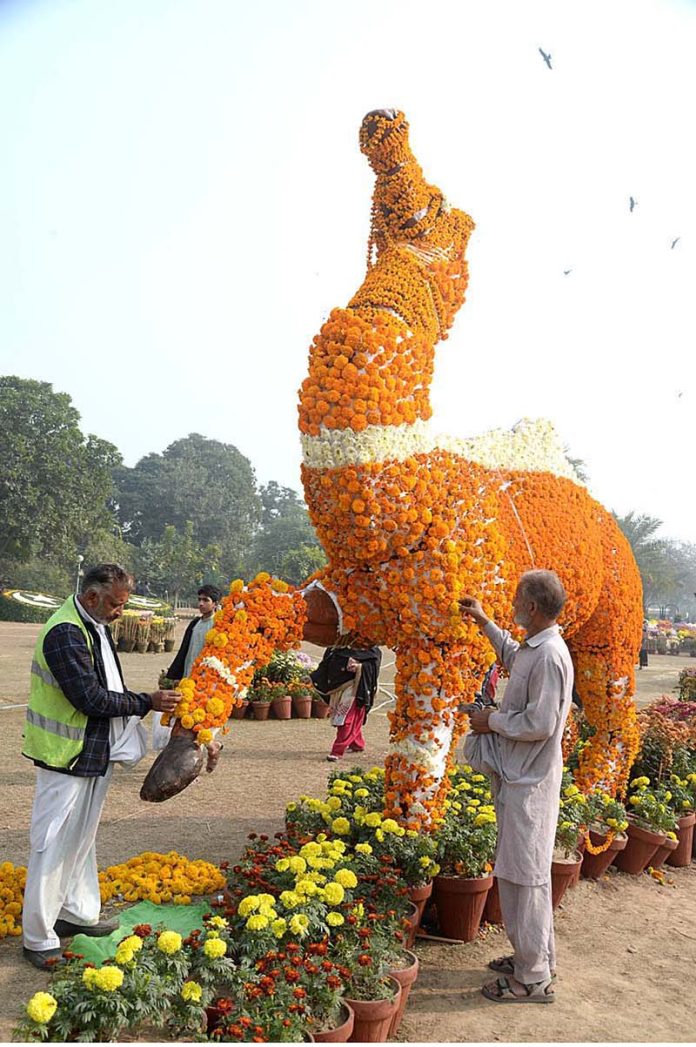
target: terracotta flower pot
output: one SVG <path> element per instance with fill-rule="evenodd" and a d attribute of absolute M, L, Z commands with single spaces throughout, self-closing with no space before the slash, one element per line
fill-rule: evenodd
<path fill-rule="evenodd" d="M 642 828 L 630 821 L 627 831 L 628 839 L 627 846 L 614 857 L 613 864 L 621 871 L 634 875 L 640 874 L 651 862 L 656 851 L 666 838 L 665 833 L 656 833 Z"/>
<path fill-rule="evenodd" d="M 315 1042 L 347 1042 L 353 1031 L 355 1016 L 351 1007 L 344 1000 L 341 1005 L 341 1012 L 338 1025 L 331 1029 L 320 1031 L 314 1031 L 313 1035 Z"/>
<path fill-rule="evenodd" d="M 233 707 L 231 714 L 231 718 L 238 720 L 243 720 L 250 703 L 245 699 L 240 704 Z"/>
<path fill-rule="evenodd" d="M 489 923 L 502 925 L 503 921 L 502 912 L 500 906 L 500 902 L 497 877 L 494 876 L 491 888 L 486 898 L 483 915 L 482 919 Z"/>
<path fill-rule="evenodd" d="M 254 720 L 260 721 L 264 721 L 268 719 L 270 712 L 270 702 L 260 701 L 252 701 L 251 704 L 253 716 Z"/>
<path fill-rule="evenodd" d="M 291 719 L 292 713 L 292 697 L 288 694 L 275 696 L 271 702 L 272 712 L 276 719 L 281 720 L 287 720 Z"/>
<path fill-rule="evenodd" d="M 406 915 L 409 925 L 406 935 L 405 947 L 409 949 L 413 947 L 415 940 L 420 918 L 420 914 L 416 903 L 410 901 L 410 910 Z"/>
<path fill-rule="evenodd" d="M 599 854 L 593 854 L 585 848 L 581 869 L 582 878 L 598 879 L 603 875 L 611 864 L 615 856 L 627 846 L 628 838 L 625 833 L 619 833 L 614 838 L 608 848 Z M 590 829 L 590 843 L 595 847 L 602 845 L 606 840 L 606 836 Z"/>
<path fill-rule="evenodd" d="M 401 989 L 401 995 L 399 1005 L 392 1019 L 388 1034 L 388 1038 L 396 1038 L 411 989 L 417 978 L 419 971 L 419 960 L 415 953 L 407 950 L 404 955 L 409 962 L 408 966 L 401 968 L 393 968 L 389 970 L 389 975 L 399 982 Z"/>
<path fill-rule="evenodd" d="M 309 695 L 292 695 L 292 711 L 294 716 L 298 718 L 311 718 L 312 710 L 312 697 Z"/>
<path fill-rule="evenodd" d="M 427 900 L 431 896 L 433 888 L 432 880 L 426 884 L 419 886 L 414 886 L 409 888 L 408 893 L 409 900 L 416 906 L 418 913 L 417 927 L 419 926 Z"/>
<path fill-rule="evenodd" d="M 677 831 L 678 841 L 678 847 L 670 854 L 666 857 L 666 864 L 675 867 L 684 867 L 689 865 L 691 861 L 694 833 L 694 828 L 696 821 L 696 813 L 692 812 L 679 818 Z"/>
<path fill-rule="evenodd" d="M 675 852 L 679 846 L 679 842 L 678 838 L 674 840 L 668 837 L 664 841 L 656 850 L 649 864 L 653 869 L 661 868 L 668 856 Z"/>
<path fill-rule="evenodd" d="M 321 698 L 312 698 L 312 717 L 322 719 L 328 717 L 330 708 L 328 703 Z"/>
<path fill-rule="evenodd" d="M 173 652 L 175 644 L 175 639 L 164 639 L 164 652 Z"/>
<path fill-rule="evenodd" d="M 120 638 L 118 642 L 117 648 L 119 652 L 123 652 L 128 653 L 132 652 L 135 646 L 135 641 L 131 639 Z"/>
<path fill-rule="evenodd" d="M 471 941 L 476 937 L 481 921 L 487 895 L 493 882 L 493 876 L 473 878 L 440 875 L 434 878 L 433 896 L 437 911 L 438 921 L 442 933 L 447 937 L 463 941 Z"/>
<path fill-rule="evenodd" d="M 582 863 L 582 856 L 576 852 L 572 857 L 553 860 L 551 868 L 552 900 L 552 906 L 554 910 L 560 903 L 568 888 L 573 886 L 577 883 L 580 867 Z"/>
<path fill-rule="evenodd" d="M 394 994 L 391 999 L 367 1000 L 357 1000 L 346 997 L 346 1001 L 354 1013 L 354 1024 L 353 1031 L 349 1038 L 349 1042 L 367 1043 L 386 1042 L 392 1020 L 399 1006 L 401 994 L 401 986 L 391 975 L 388 980 L 393 984 Z"/>
<path fill-rule="evenodd" d="M 582 859 L 585 851 L 586 843 L 584 832 L 581 832 L 578 836 L 576 844 L 576 850 Z M 571 882 L 569 885 L 571 887 L 575 886 L 579 883 L 581 872 L 581 868 L 582 862 L 577 867 Z"/>

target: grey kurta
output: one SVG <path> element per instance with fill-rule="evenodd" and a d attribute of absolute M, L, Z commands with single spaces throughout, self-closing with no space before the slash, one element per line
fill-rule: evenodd
<path fill-rule="evenodd" d="M 491 775 L 498 826 L 498 841 L 495 866 L 495 876 L 519 884 L 535 886 L 549 882 L 558 813 L 559 794 L 562 775 L 562 734 L 571 702 L 574 673 L 570 654 L 557 626 L 552 626 L 519 644 L 506 632 L 490 621 L 483 630 L 494 647 L 499 660 L 510 673 L 500 710 L 492 713 L 488 719 L 500 772 Z"/>

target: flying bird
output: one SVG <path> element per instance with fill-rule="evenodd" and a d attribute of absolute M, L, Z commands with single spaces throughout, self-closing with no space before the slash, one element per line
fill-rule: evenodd
<path fill-rule="evenodd" d="M 679 241 L 681 237 L 676 237 L 671 243 L 671 249 L 675 249 L 674 248 Z"/>
<path fill-rule="evenodd" d="M 563 270 L 563 275 L 569 275 L 572 271 L 572 269 L 566 269 L 568 270 Z"/>
<path fill-rule="evenodd" d="M 681 391 L 677 393 L 677 398 L 681 398 L 683 395 L 683 391 Z"/>
<path fill-rule="evenodd" d="M 637 205 L 638 201 L 636 200 L 631 196 L 630 195 L 629 202 L 629 208 L 631 213 Z"/>
<path fill-rule="evenodd" d="M 544 52 L 540 46 L 538 50 L 549 69 L 552 69 L 551 60 L 551 55 Z"/>

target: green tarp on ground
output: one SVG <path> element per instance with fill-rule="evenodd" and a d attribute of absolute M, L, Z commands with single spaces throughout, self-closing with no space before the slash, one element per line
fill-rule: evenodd
<path fill-rule="evenodd" d="M 133 928 L 140 924 L 150 924 L 154 930 L 162 924 L 169 930 L 173 930 L 185 937 L 194 929 L 203 927 L 203 915 L 211 910 L 209 902 L 202 902 L 189 905 L 157 905 L 144 900 L 119 912 L 120 927 L 108 936 L 100 937 L 92 937 L 82 934 L 75 936 L 68 948 L 72 951 L 84 955 L 85 961 L 100 965 L 105 960 L 114 956 L 119 942 L 132 932 Z"/>

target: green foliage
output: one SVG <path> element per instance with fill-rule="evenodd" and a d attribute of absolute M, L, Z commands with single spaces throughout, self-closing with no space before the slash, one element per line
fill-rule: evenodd
<path fill-rule="evenodd" d="M 642 579 L 645 606 L 669 607 L 683 619 L 696 614 L 696 545 L 658 537 L 657 533 L 662 526 L 662 521 L 655 517 L 631 511 L 624 516 L 614 515 L 621 529 L 631 545 Z"/>
<path fill-rule="evenodd" d="M 0 477 L 0 557 L 22 562 L 38 556 L 66 564 L 95 529 L 109 526 L 111 518 L 107 503 L 112 491 L 112 472 L 121 460 L 118 450 L 111 444 L 92 435 L 84 436 L 79 425 L 79 416 L 67 394 L 54 392 L 50 383 L 9 376 L 0 377 L 0 459 L 2 466 Z"/>
<path fill-rule="evenodd" d="M 451 790 L 449 798 L 445 802 L 445 819 L 435 832 L 438 862 L 444 875 L 473 878 L 488 875 L 492 869 L 497 837 L 496 817 L 492 805 L 488 779 L 483 774 L 473 773 L 468 764 L 455 769 L 451 776 Z"/>
<path fill-rule="evenodd" d="M 296 492 L 273 481 L 259 488 L 262 507 L 261 526 L 254 540 L 249 573 L 265 570 L 296 585 L 325 564 L 326 559 L 314 532 L 305 506 Z"/>
<path fill-rule="evenodd" d="M 646 776 L 640 776 L 631 780 L 627 808 L 628 812 L 637 825 L 649 831 L 656 832 L 674 833 L 677 827 L 675 814 L 670 802 L 672 798 L 672 791 L 665 785 L 652 785 L 650 779 Z"/>
<path fill-rule="evenodd" d="M 197 588 L 218 566 L 221 551 L 218 546 L 200 547 L 194 536 L 194 526 L 192 521 L 186 521 L 181 532 L 172 525 L 166 525 L 160 539 L 146 538 L 137 554 L 139 577 L 152 591 L 169 594 L 177 607 L 180 594 L 193 598 Z"/>
<path fill-rule="evenodd" d="M 0 577 L 5 588 L 18 589 L 36 593 L 42 592 L 58 597 L 66 597 L 74 590 L 75 580 L 75 575 L 64 569 L 61 565 L 50 562 L 40 558 L 33 558 L 23 563 L 10 560 L 0 561 Z"/>
<path fill-rule="evenodd" d="M 139 546 L 147 540 L 159 542 L 167 526 L 172 526 L 178 534 L 183 535 L 189 522 L 192 526 L 191 538 L 199 549 L 215 546 L 220 550 L 220 569 L 227 580 L 239 574 L 261 514 L 261 507 L 251 463 L 233 446 L 194 433 L 173 443 L 161 454 L 152 453 L 141 459 L 133 469 L 121 468 L 116 474 L 118 517 L 128 540 Z"/>

